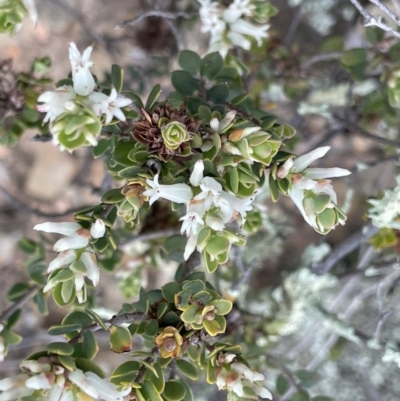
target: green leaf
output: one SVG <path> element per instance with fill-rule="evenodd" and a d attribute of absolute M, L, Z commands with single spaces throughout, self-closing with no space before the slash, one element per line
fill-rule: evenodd
<path fill-rule="evenodd" d="M 121 188 L 119 188 L 109 190 L 102 196 L 101 201 L 102 202 L 108 204 L 115 204 L 119 203 L 123 200 L 125 199 L 125 194 L 124 196 L 121 192 Z"/>
<path fill-rule="evenodd" d="M 133 382 L 140 368 L 140 363 L 136 361 L 129 361 L 124 363 L 115 369 L 111 374 L 110 378 L 110 382 L 117 385 L 120 383 L 127 382 Z"/>
<path fill-rule="evenodd" d="M 181 291 L 182 287 L 179 283 L 175 282 L 171 282 L 166 284 L 161 288 L 163 296 L 169 303 L 174 303 L 174 296 Z"/>
<path fill-rule="evenodd" d="M 211 238 L 207 244 L 205 249 L 207 253 L 211 255 L 216 256 L 227 251 L 230 247 L 230 243 L 228 239 L 225 237 L 219 236 L 215 236 Z"/>
<path fill-rule="evenodd" d="M 361 48 L 353 48 L 353 49 L 346 51 L 341 58 L 340 61 L 346 66 L 352 67 L 365 62 L 367 58 L 367 53 L 365 49 Z"/>
<path fill-rule="evenodd" d="M 9 291 L 7 295 L 7 300 L 10 302 L 16 302 L 26 294 L 30 288 L 29 284 L 25 283 L 16 283 Z"/>
<path fill-rule="evenodd" d="M 46 350 L 50 353 L 60 355 L 68 356 L 73 354 L 74 350 L 74 349 L 70 344 L 61 342 L 54 342 L 56 343 L 51 343 L 47 345 Z"/>
<path fill-rule="evenodd" d="M 23 339 L 21 336 L 13 332 L 6 328 L 4 328 L 1 333 L 1 336 L 4 340 L 5 344 L 10 345 L 17 345 L 21 343 Z"/>
<path fill-rule="evenodd" d="M 142 386 L 141 391 L 147 401 L 163 401 L 154 384 L 148 380 L 144 380 Z"/>
<path fill-rule="evenodd" d="M 117 353 L 122 353 L 131 351 L 132 347 L 132 337 L 130 332 L 127 328 L 123 327 L 110 326 L 110 345 L 112 350 Z"/>
<path fill-rule="evenodd" d="M 150 337 L 152 337 L 156 335 L 158 330 L 158 325 L 157 320 L 151 320 L 147 325 L 145 330 L 145 334 Z"/>
<path fill-rule="evenodd" d="M 196 317 L 199 311 L 199 307 L 196 305 L 189 305 L 185 310 L 180 317 L 183 322 L 188 323 L 192 323 L 196 322 Z"/>
<path fill-rule="evenodd" d="M 79 329 L 82 328 L 90 326 L 93 322 L 93 319 L 85 313 L 81 311 L 75 311 L 70 313 L 63 319 L 62 324 L 65 325 L 69 325 L 73 324 L 79 326 Z"/>
<path fill-rule="evenodd" d="M 191 363 L 185 360 L 181 359 L 176 361 L 176 365 L 179 370 L 186 376 L 192 380 L 197 380 L 199 376 L 197 368 Z"/>
<path fill-rule="evenodd" d="M 217 315 L 225 315 L 229 313 L 232 309 L 232 302 L 224 299 L 220 299 L 212 302 L 211 305 L 214 305 L 217 309 Z"/>
<path fill-rule="evenodd" d="M 151 91 L 146 102 L 145 107 L 146 110 L 150 110 L 153 106 L 156 101 L 157 100 L 161 93 L 161 86 L 158 84 L 156 84 Z"/>
<path fill-rule="evenodd" d="M 303 390 L 301 390 L 294 394 L 290 400 L 291 401 L 310 401 L 310 397 L 307 391 Z"/>
<path fill-rule="evenodd" d="M 203 325 L 206 331 L 212 336 L 216 336 L 220 331 L 220 326 L 216 319 L 210 321 L 206 319 L 203 320 Z"/>
<path fill-rule="evenodd" d="M 79 324 L 70 324 L 66 325 L 54 325 L 49 328 L 48 333 L 51 335 L 61 335 L 72 332 L 80 330 L 83 327 Z"/>
<path fill-rule="evenodd" d="M 182 69 L 192 75 L 197 75 L 199 72 L 201 64 L 201 60 L 200 56 L 196 53 L 192 51 L 188 50 L 184 50 L 180 52 L 179 53 L 177 58 L 179 64 Z"/>
<path fill-rule="evenodd" d="M 99 140 L 97 145 L 96 146 L 92 148 L 92 152 L 95 159 L 96 159 L 103 155 L 108 149 L 110 144 L 110 140 L 108 139 L 102 139 L 100 140 Z"/>
<path fill-rule="evenodd" d="M 314 371 L 304 370 L 299 370 L 295 372 L 294 373 L 301 382 L 302 387 L 310 387 L 318 382 L 321 378 L 320 374 Z"/>
<path fill-rule="evenodd" d="M 20 250 L 25 253 L 30 254 L 35 253 L 37 248 L 37 243 L 34 241 L 24 237 L 20 239 L 17 244 Z"/>
<path fill-rule="evenodd" d="M 205 56 L 202 61 L 200 71 L 202 76 L 212 79 L 216 77 L 222 68 L 223 66 L 223 61 L 222 57 L 219 52 L 214 52 Z"/>
<path fill-rule="evenodd" d="M 93 318 L 93 320 L 99 324 L 103 329 L 103 330 L 108 331 L 108 328 L 104 323 L 101 317 L 96 313 L 92 310 L 86 308 L 86 313 Z"/>
<path fill-rule="evenodd" d="M 118 94 L 121 92 L 123 86 L 123 82 L 124 72 L 122 68 L 115 64 L 112 65 L 111 74 L 111 78 L 112 84 L 115 88 Z"/>
<path fill-rule="evenodd" d="M 314 209 L 316 213 L 320 213 L 325 210 L 328 204 L 330 203 L 331 199 L 330 195 L 324 194 L 320 194 L 322 195 L 318 195 L 314 200 Z"/>
<path fill-rule="evenodd" d="M 92 331 L 86 331 L 83 337 L 82 349 L 84 356 L 89 360 L 93 360 L 96 355 L 99 349 L 96 339 Z"/>
<path fill-rule="evenodd" d="M 165 384 L 165 388 L 163 393 L 163 397 L 168 401 L 178 401 L 182 400 L 185 396 L 186 391 L 184 386 L 178 382 L 176 381 L 170 381 L 166 383 Z"/>
<path fill-rule="evenodd" d="M 178 379 L 177 382 L 183 386 L 185 390 L 185 395 L 182 401 L 194 401 L 194 398 L 193 393 L 191 389 L 187 383 L 181 379 Z"/>
<path fill-rule="evenodd" d="M 163 390 L 164 392 L 165 382 L 164 373 L 161 366 L 157 363 L 154 363 L 153 366 L 156 372 L 156 374 L 151 370 L 147 370 L 145 375 L 145 379 L 149 380 L 152 384 L 153 383 L 158 393 L 162 394 Z"/>
<path fill-rule="evenodd" d="M 279 374 L 276 379 L 276 390 L 279 396 L 285 394 L 289 387 L 289 384 L 287 380 L 284 375 L 280 374 Z"/>
<path fill-rule="evenodd" d="M 228 98 L 230 91 L 228 85 L 224 84 L 218 84 L 220 85 L 213 86 L 207 93 L 207 100 L 215 104 L 218 104 L 223 102 Z"/>
<path fill-rule="evenodd" d="M 199 84 L 198 80 L 194 78 L 188 73 L 184 71 L 173 71 L 171 75 L 171 82 L 175 89 L 180 93 L 185 96 L 190 96 L 199 89 Z"/>
<path fill-rule="evenodd" d="M 75 360 L 73 357 L 62 355 L 58 355 L 58 357 L 57 357 L 59 361 L 64 367 L 70 371 L 76 370 L 76 367 Z"/>
<path fill-rule="evenodd" d="M 90 371 L 94 373 L 101 378 L 102 378 L 106 377 L 103 371 L 98 365 L 93 362 L 83 358 L 76 358 L 75 361 L 77 368 L 83 371 L 84 372 Z"/>

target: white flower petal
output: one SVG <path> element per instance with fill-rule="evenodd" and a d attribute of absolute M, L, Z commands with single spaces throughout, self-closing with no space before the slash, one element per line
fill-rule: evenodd
<path fill-rule="evenodd" d="M 26 380 L 25 384 L 27 388 L 38 390 L 41 389 L 49 389 L 52 387 L 48 379 L 44 373 L 41 373 L 41 374 L 31 377 L 27 380 Z"/>
<path fill-rule="evenodd" d="M 62 252 L 51 262 L 50 263 L 47 272 L 50 273 L 53 271 L 58 269 L 64 266 L 68 266 L 69 265 L 75 261 L 77 256 L 76 255 L 75 251 L 71 250 L 67 250 L 67 251 Z"/>
<path fill-rule="evenodd" d="M 49 393 L 48 398 L 49 396 L 49 401 L 60 401 L 61 396 L 63 392 L 63 389 L 58 385 L 53 385 Z"/>
<path fill-rule="evenodd" d="M 341 168 L 308 168 L 304 173 L 307 178 L 314 179 L 322 179 L 329 178 L 346 176 L 352 174 L 349 170 Z"/>
<path fill-rule="evenodd" d="M 85 375 L 90 383 L 96 388 L 101 395 L 102 399 L 106 401 L 122 401 L 125 394 L 126 396 L 126 391 L 121 392 L 117 391 L 113 385 L 105 379 L 102 379 L 98 376 L 92 372 L 88 371 Z M 130 388 L 129 391 L 130 393 Z"/>
<path fill-rule="evenodd" d="M 89 280 L 91 280 L 94 286 L 97 286 L 99 282 L 100 272 L 97 263 L 96 257 L 94 253 L 90 252 L 84 252 L 81 257 L 81 261 L 82 261 L 86 268 L 86 274 Z"/>
<path fill-rule="evenodd" d="M 295 159 L 293 163 L 292 172 L 296 173 L 301 172 L 307 168 L 311 163 L 320 158 L 326 155 L 326 153 L 330 150 L 330 146 L 324 146 L 326 147 L 321 147 L 314 150 L 310 152 Z"/>
<path fill-rule="evenodd" d="M 92 225 L 90 231 L 91 236 L 94 238 L 100 238 L 104 236 L 106 228 L 105 229 L 105 224 L 102 219 L 97 219 Z"/>
<path fill-rule="evenodd" d="M 71 382 L 77 386 L 86 394 L 95 399 L 96 399 L 100 398 L 101 394 L 97 391 L 96 387 L 92 385 L 88 379 L 85 375 L 81 370 L 77 369 L 77 370 L 70 372 L 68 377 Z"/>
<path fill-rule="evenodd" d="M 78 249 L 85 248 L 88 244 L 90 239 L 76 234 L 59 240 L 54 244 L 53 249 L 54 251 L 59 252 L 60 252 L 72 249 Z"/>
<path fill-rule="evenodd" d="M 77 230 L 81 229 L 82 227 L 80 224 L 72 222 L 64 222 L 58 223 L 47 222 L 45 223 L 38 224 L 33 227 L 34 230 L 43 231 L 47 233 L 56 233 L 68 236 L 75 234 Z"/>
<path fill-rule="evenodd" d="M 197 241 L 198 235 L 194 234 L 191 234 L 188 238 L 184 253 L 184 260 L 188 260 L 190 256 L 194 251 L 195 250 L 197 245 Z"/>
<path fill-rule="evenodd" d="M 202 160 L 198 160 L 195 164 L 192 172 L 190 177 L 190 181 L 191 185 L 195 186 L 195 187 L 199 186 L 203 178 L 204 166 L 204 164 Z"/>
<path fill-rule="evenodd" d="M 293 186 L 289 189 L 288 194 L 289 196 L 295 204 L 303 216 L 304 220 L 311 226 L 313 226 L 306 213 L 303 206 L 304 193 L 303 190 L 301 190 Z"/>

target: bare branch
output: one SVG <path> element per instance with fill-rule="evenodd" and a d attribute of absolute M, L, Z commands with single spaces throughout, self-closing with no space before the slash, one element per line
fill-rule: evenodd
<path fill-rule="evenodd" d="M 312 266 L 312 271 L 317 274 L 320 275 L 324 274 L 330 271 L 336 264 L 336 263 L 359 247 L 363 244 L 370 238 L 380 230 L 371 224 L 366 227 L 365 232 L 361 231 L 354 234 L 350 237 L 343 243 L 337 246 L 328 256 L 326 259 Z"/>
<path fill-rule="evenodd" d="M 358 10 L 360 13 L 365 19 L 366 20 L 364 25 L 367 27 L 370 26 L 375 26 L 387 32 L 389 32 L 394 36 L 400 39 L 400 33 L 395 30 L 384 23 L 382 23 L 380 18 L 376 19 L 364 9 L 361 5 L 358 0 L 349 0 Z"/>
<path fill-rule="evenodd" d="M 149 320 L 148 316 L 142 313 L 136 312 L 131 313 L 126 313 L 122 315 L 114 316 L 110 319 L 104 322 L 105 326 L 108 328 L 112 326 L 119 326 L 123 324 L 128 324 L 133 322 Z M 94 332 L 98 331 L 103 329 L 102 326 L 97 323 L 95 323 L 83 329 L 74 337 L 69 341 L 69 345 L 75 345 L 84 334 L 89 331 Z"/>
<path fill-rule="evenodd" d="M 343 56 L 343 52 L 328 52 L 330 53 L 326 53 L 318 54 L 310 58 L 301 64 L 301 68 L 308 68 L 312 66 L 314 64 L 319 62 L 326 61 L 336 60 Z"/>
<path fill-rule="evenodd" d="M 17 310 L 21 308 L 32 298 L 36 295 L 38 291 L 38 287 L 33 287 L 27 291 L 22 297 L 3 312 L 0 316 L 0 322 L 3 322 L 9 319 Z"/>
<path fill-rule="evenodd" d="M 133 26 L 137 24 L 143 20 L 149 17 L 157 17 L 167 19 L 175 20 L 181 18 L 189 19 L 198 13 L 177 12 L 175 13 L 158 10 L 150 10 L 133 19 L 125 21 L 115 26 L 115 29 L 119 29 L 123 28 L 127 26 Z"/>
<path fill-rule="evenodd" d="M 92 206 L 90 205 L 85 205 L 71 209 L 65 211 L 60 213 L 50 213 L 44 212 L 38 209 L 31 208 L 28 206 L 22 203 L 18 200 L 8 193 L 6 189 L 0 186 L 0 193 L 3 197 L 6 202 L 13 208 L 17 210 L 36 215 L 36 216 L 50 218 L 64 217 L 73 213 L 77 210 Z"/>
<path fill-rule="evenodd" d="M 378 0 L 368 0 L 375 5 L 382 11 L 389 16 L 392 20 L 396 22 L 396 24 L 400 26 L 400 18 L 391 10 L 383 4 Z"/>

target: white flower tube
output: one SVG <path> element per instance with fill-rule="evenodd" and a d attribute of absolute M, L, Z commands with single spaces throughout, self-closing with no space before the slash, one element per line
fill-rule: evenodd
<path fill-rule="evenodd" d="M 93 49 L 92 45 L 86 48 L 82 55 L 77 48 L 76 44 L 71 41 L 69 51 L 69 57 L 71 65 L 72 71 L 73 84 L 75 92 L 79 95 L 83 96 L 87 96 L 92 93 L 95 87 L 95 82 L 90 70 L 94 63 L 90 61 L 90 57 Z"/>

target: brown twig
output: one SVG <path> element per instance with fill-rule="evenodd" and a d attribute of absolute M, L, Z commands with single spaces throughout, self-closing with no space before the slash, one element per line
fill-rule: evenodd
<path fill-rule="evenodd" d="M 38 291 L 38 287 L 32 287 L 17 301 L 4 311 L 0 316 L 0 322 L 6 321 L 7 320 L 19 309 L 23 307 L 28 301 L 36 295 Z"/>
<path fill-rule="evenodd" d="M 183 267 L 180 281 L 183 281 L 189 274 L 193 272 L 193 270 L 201 264 L 201 256 L 199 252 L 198 251 L 194 251 L 191 255 L 188 260 L 184 262 L 184 266 Z"/>
<path fill-rule="evenodd" d="M 15 198 L 10 194 L 4 188 L 0 186 L 0 193 L 3 197 L 6 202 L 13 208 L 17 210 L 36 215 L 36 216 L 50 218 L 64 217 L 73 213 L 77 210 L 91 206 L 91 205 L 82 206 L 73 208 L 60 213 L 47 213 L 42 211 L 38 209 L 32 208 L 24 204 Z"/>
<path fill-rule="evenodd" d="M 108 328 L 112 326 L 119 326 L 123 324 L 127 324 L 139 321 L 144 321 L 150 319 L 147 315 L 137 312 L 130 313 L 126 313 L 118 316 L 113 316 L 110 320 L 104 321 L 104 325 Z M 69 345 L 75 345 L 85 333 L 90 331 L 93 332 L 103 329 L 102 325 L 95 323 L 83 329 L 74 337 L 69 341 Z"/>
<path fill-rule="evenodd" d="M 140 383 L 147 370 L 147 366 L 143 364 L 139 370 L 139 371 L 134 381 L 136 383 Z M 154 354 L 154 356 L 150 356 L 145 359 L 144 361 L 149 364 L 153 362 L 154 358 L 154 357 L 158 352 L 159 348 L 157 347 L 153 347 L 150 352 L 153 354 Z"/>
<path fill-rule="evenodd" d="M 115 29 L 119 29 L 123 28 L 127 26 L 133 26 L 137 24 L 143 20 L 149 17 L 157 17 L 165 19 L 170 19 L 175 20 L 181 18 L 189 19 L 198 14 L 197 13 L 177 12 L 176 13 L 158 10 L 151 10 L 144 13 L 133 19 L 125 21 L 115 26 Z"/>

